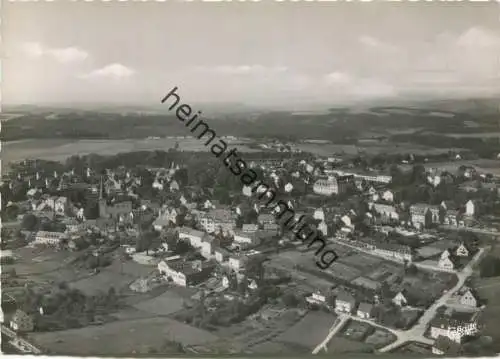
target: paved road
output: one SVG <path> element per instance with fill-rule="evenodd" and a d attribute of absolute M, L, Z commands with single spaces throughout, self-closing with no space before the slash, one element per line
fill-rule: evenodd
<path fill-rule="evenodd" d="M 336 333 L 344 326 L 348 319 L 357 320 L 388 331 L 395 335 L 397 339 L 392 343 L 380 349 L 379 352 L 388 352 L 397 348 L 407 342 L 418 342 L 432 345 L 434 341 L 424 336 L 430 322 L 435 316 L 438 308 L 446 304 L 450 299 L 464 284 L 467 279 L 472 275 L 474 266 L 480 259 L 485 252 L 485 248 L 481 248 L 471 260 L 457 275 L 458 280 L 455 286 L 446 292 L 429 307 L 423 314 L 415 325 L 411 329 L 403 331 L 386 327 L 369 320 L 356 317 L 350 314 L 340 314 L 336 321 L 323 341 L 311 353 L 316 354 L 322 349 L 326 349 L 327 344 Z"/>
<path fill-rule="evenodd" d="M 447 301 L 463 286 L 465 282 L 473 273 L 473 267 L 480 259 L 486 249 L 481 248 L 467 265 L 457 274 L 458 280 L 455 286 L 446 292 L 429 307 L 423 314 L 418 321 L 410 330 L 406 331 L 394 342 L 385 347 L 381 348 L 379 352 L 388 352 L 400 346 L 404 343 L 409 341 L 413 341 L 425 343 L 431 341 L 423 336 L 426 331 L 430 322 L 435 316 L 438 308 L 446 304 Z"/>
<path fill-rule="evenodd" d="M 7 336 L 11 339 L 12 339 L 11 343 L 17 348 L 26 353 L 41 354 L 42 352 L 41 350 L 29 342 L 25 339 L 18 336 L 16 332 L 13 331 L 4 325 L 2 323 L 1 328 L 1 332 Z"/>

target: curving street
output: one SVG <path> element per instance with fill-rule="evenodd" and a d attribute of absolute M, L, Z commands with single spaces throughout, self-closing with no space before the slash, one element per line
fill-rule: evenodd
<path fill-rule="evenodd" d="M 430 322 L 435 316 L 438 308 L 442 306 L 463 286 L 465 282 L 473 273 L 473 267 L 481 258 L 486 248 L 481 248 L 478 252 L 461 271 L 456 273 L 458 280 L 455 286 L 445 293 L 428 308 L 427 308 L 418 321 L 411 329 L 405 331 L 389 328 L 365 319 L 359 318 L 351 314 L 340 314 L 336 321 L 323 341 L 313 350 L 312 354 L 316 354 L 322 349 L 326 349 L 327 344 L 331 339 L 346 323 L 348 319 L 364 322 L 376 327 L 386 330 L 394 334 L 397 338 L 394 342 L 380 349 L 379 352 L 389 352 L 408 342 L 418 342 L 431 345 L 435 341 L 424 336 Z"/>

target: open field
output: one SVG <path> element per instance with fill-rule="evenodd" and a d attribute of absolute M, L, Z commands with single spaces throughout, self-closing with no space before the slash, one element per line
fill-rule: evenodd
<path fill-rule="evenodd" d="M 173 290 L 169 290 L 164 293 L 154 298 L 147 300 L 141 302 L 134 305 L 134 307 L 144 312 L 159 315 L 167 315 L 178 311 L 183 308 L 183 304 L 184 298 Z"/>
<path fill-rule="evenodd" d="M 327 156 L 336 153 L 344 153 L 350 155 L 356 155 L 363 151 L 372 154 L 380 154 L 384 153 L 388 154 L 409 153 L 424 155 L 447 153 L 451 150 L 460 152 L 461 151 L 467 151 L 463 149 L 447 148 L 434 148 L 415 144 L 403 143 L 375 143 L 371 145 L 366 143 L 355 145 L 316 144 L 307 143 L 303 143 L 295 146 L 293 146 L 304 151 L 315 153 L 315 154 Z"/>
<path fill-rule="evenodd" d="M 136 139 L 114 140 L 90 140 L 52 139 L 48 140 L 44 139 L 37 139 L 7 142 L 2 144 L 2 152 L 1 157 L 4 164 L 21 161 L 25 159 L 41 159 L 58 161 L 62 161 L 73 155 L 83 155 L 94 153 L 101 155 L 112 155 L 124 152 L 161 150 L 167 150 L 174 147 L 177 142 L 179 145 L 179 150 L 194 151 L 208 151 L 204 143 L 196 138 L 177 139 L 173 138 L 162 138 L 158 139 Z M 237 144 L 236 142 L 231 144 L 237 145 L 239 152 L 254 152 L 259 150 L 252 149 L 242 144 Z"/>
<path fill-rule="evenodd" d="M 300 345 L 295 343 L 288 343 L 282 342 L 272 341 L 270 342 L 266 342 L 253 347 L 252 348 L 252 352 L 256 354 L 265 355 L 281 354 L 296 355 L 304 354 L 305 355 L 311 352 L 309 348 Z"/>
<path fill-rule="evenodd" d="M 131 354 L 139 348 L 158 348 L 164 343 L 165 339 L 175 340 L 187 345 L 198 344 L 218 339 L 213 334 L 178 322 L 172 319 L 163 317 L 113 322 L 100 326 L 91 326 L 85 328 L 46 333 L 36 333 L 30 335 L 34 342 L 42 347 L 50 348 L 52 353 L 72 355 L 110 355 Z"/>
<path fill-rule="evenodd" d="M 336 316 L 332 314 L 318 311 L 319 312 L 309 312 L 302 320 L 275 339 L 278 341 L 293 343 L 310 348 L 311 350 L 317 345 L 322 342 L 335 322 Z"/>
<path fill-rule="evenodd" d="M 475 167 L 479 171 L 487 173 L 500 174 L 500 160 L 486 159 L 479 159 L 475 160 L 462 160 L 442 162 L 430 162 L 425 164 L 426 169 L 438 168 L 443 171 L 454 172 L 458 170 L 460 166 L 468 166 Z"/>
<path fill-rule="evenodd" d="M 329 354 L 336 353 L 336 354 L 345 353 L 357 352 L 358 353 L 363 352 L 367 353 L 373 351 L 373 345 L 365 344 L 365 343 L 347 339 L 338 336 L 334 336 L 328 343 L 327 348 Z"/>
<path fill-rule="evenodd" d="M 482 278 L 477 277 L 475 281 L 475 288 L 477 291 L 480 299 L 486 301 L 486 307 L 480 315 L 480 323 L 485 326 L 482 333 L 493 338 L 494 347 L 497 352 L 500 352 L 500 328 L 498 324 L 498 318 L 500 315 L 500 302 L 498 299 L 500 296 L 500 277 Z M 500 246 L 495 246 L 490 253 L 496 257 L 500 257 Z"/>
<path fill-rule="evenodd" d="M 114 287 L 117 291 L 129 285 L 134 279 L 134 278 L 111 271 L 105 269 L 95 275 L 92 275 L 83 279 L 71 283 L 71 287 L 75 288 L 80 290 L 87 295 L 95 295 L 101 292 L 106 292 L 109 288 Z"/>

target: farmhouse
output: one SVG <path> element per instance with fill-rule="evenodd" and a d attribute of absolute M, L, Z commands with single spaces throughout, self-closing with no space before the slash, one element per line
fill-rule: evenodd
<path fill-rule="evenodd" d="M 364 319 L 371 319 L 373 315 L 373 305 L 368 303 L 362 302 L 359 306 L 357 310 L 357 316 Z"/>
<path fill-rule="evenodd" d="M 354 310 L 356 304 L 356 300 L 355 299 L 351 294 L 341 291 L 336 295 L 335 302 L 335 310 L 339 312 L 350 313 Z"/>
<path fill-rule="evenodd" d="M 455 312 L 439 315 L 431 321 L 430 328 L 430 335 L 433 339 L 437 339 L 440 336 L 444 336 L 460 344 L 466 336 L 472 336 L 476 334 L 478 330 L 477 319 L 477 313 L 461 312 L 456 312 Z"/>
<path fill-rule="evenodd" d="M 214 263 L 210 261 L 206 262 L 202 262 L 198 260 L 190 262 L 187 262 L 182 259 L 178 259 L 180 260 L 167 262 L 162 260 L 158 265 L 158 269 L 161 275 L 167 280 L 175 283 L 180 286 L 187 287 L 195 285 L 203 282 L 209 278 L 215 267 Z"/>

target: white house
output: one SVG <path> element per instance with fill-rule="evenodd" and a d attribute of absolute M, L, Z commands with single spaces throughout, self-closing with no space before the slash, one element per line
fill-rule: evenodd
<path fill-rule="evenodd" d="M 326 297 L 319 292 L 315 292 L 310 295 L 311 296 L 306 297 L 306 301 L 311 304 L 322 304 L 326 303 Z"/>
<path fill-rule="evenodd" d="M 393 202 L 394 200 L 394 195 L 392 191 L 388 190 L 387 190 L 382 194 L 382 198 L 386 201 L 389 202 Z"/>
<path fill-rule="evenodd" d="M 319 231 L 326 237 L 328 234 L 328 229 L 327 225 L 325 221 L 321 221 L 317 226 L 318 231 Z"/>
<path fill-rule="evenodd" d="M 461 343 L 465 336 L 473 336 L 478 332 L 477 317 L 477 313 L 461 312 L 455 312 L 450 315 L 439 315 L 431 321 L 430 328 L 430 335 L 434 340 L 440 336 L 444 336 L 458 343 Z"/>
<path fill-rule="evenodd" d="M 259 238 L 255 235 L 255 231 L 254 233 L 245 233 L 241 231 L 235 231 L 234 236 L 234 242 L 239 244 L 256 245 L 259 243 Z"/>
<path fill-rule="evenodd" d="M 237 272 L 243 269 L 248 261 L 248 258 L 244 256 L 240 255 L 233 255 L 229 257 L 229 267 Z"/>
<path fill-rule="evenodd" d="M 475 215 L 475 205 L 473 201 L 471 200 L 470 200 L 466 203 L 465 208 L 465 215 L 467 216 L 471 216 L 471 217 Z"/>
<path fill-rule="evenodd" d="M 338 187 L 338 183 L 335 177 L 330 177 L 326 179 L 320 179 L 315 182 L 313 186 L 313 192 L 317 194 L 326 196 L 330 196 L 334 194 L 338 194 L 339 189 Z"/>
<path fill-rule="evenodd" d="M 210 262 L 204 263 L 200 261 L 185 262 L 185 261 L 181 259 L 176 261 L 162 261 L 158 263 L 158 270 L 165 279 L 174 283 L 180 286 L 186 287 L 198 284 L 209 278 L 214 268 L 214 267 Z"/>
<path fill-rule="evenodd" d="M 321 208 L 314 210 L 313 218 L 319 220 L 324 221 L 325 219 L 325 214 L 323 209 Z"/>
<path fill-rule="evenodd" d="M 205 233 L 188 227 L 181 227 L 179 231 L 179 239 L 187 239 L 193 247 L 197 248 L 201 248 L 202 239 Z"/>
<path fill-rule="evenodd" d="M 172 180 L 169 186 L 170 191 L 172 192 L 176 191 L 179 191 L 180 188 L 178 182 L 176 180 Z"/>
<path fill-rule="evenodd" d="M 459 303 L 465 306 L 474 307 L 474 308 L 478 306 L 478 300 L 474 294 L 469 288 L 465 288 L 462 292 L 460 296 Z"/>
<path fill-rule="evenodd" d="M 357 310 L 357 316 L 364 319 L 371 319 L 373 315 L 373 305 L 365 302 L 361 302 Z"/>
<path fill-rule="evenodd" d="M 252 188 L 252 187 L 244 185 L 242 191 L 243 195 L 247 197 L 251 197 L 253 193 Z"/>
<path fill-rule="evenodd" d="M 56 245 L 60 243 L 63 239 L 68 238 L 67 234 L 59 232 L 39 231 L 35 234 L 35 238 L 34 242 L 36 243 L 52 245 Z"/>
<path fill-rule="evenodd" d="M 354 310 L 356 303 L 356 301 L 353 296 L 347 293 L 343 292 L 339 292 L 336 297 L 335 302 L 335 310 L 339 312 L 350 313 Z"/>
<path fill-rule="evenodd" d="M 156 189 L 160 191 L 162 191 L 164 188 L 164 184 L 162 179 L 157 179 L 159 178 L 155 179 L 153 183 L 152 184 L 152 188 Z"/>
<path fill-rule="evenodd" d="M 456 251 L 456 255 L 460 257 L 467 257 L 470 255 L 470 251 L 463 242 L 457 247 Z"/>
<path fill-rule="evenodd" d="M 230 255 L 230 253 L 226 250 L 222 248 L 214 248 L 214 256 L 216 261 L 220 263 L 224 263 L 225 262 L 229 259 Z"/>
<path fill-rule="evenodd" d="M 372 207 L 373 211 L 380 214 L 382 216 L 387 219 L 394 220 L 399 220 L 399 215 L 395 207 L 391 205 L 382 204 L 378 203 L 374 203 Z"/>
<path fill-rule="evenodd" d="M 438 266 L 443 269 L 448 270 L 455 270 L 455 264 L 453 260 L 452 261 L 451 256 L 448 257 L 440 258 L 438 262 Z"/>
<path fill-rule="evenodd" d="M 406 298 L 402 292 L 398 292 L 394 298 L 393 297 L 392 302 L 398 306 L 403 307 L 401 306 L 406 306 L 408 302 Z"/>

